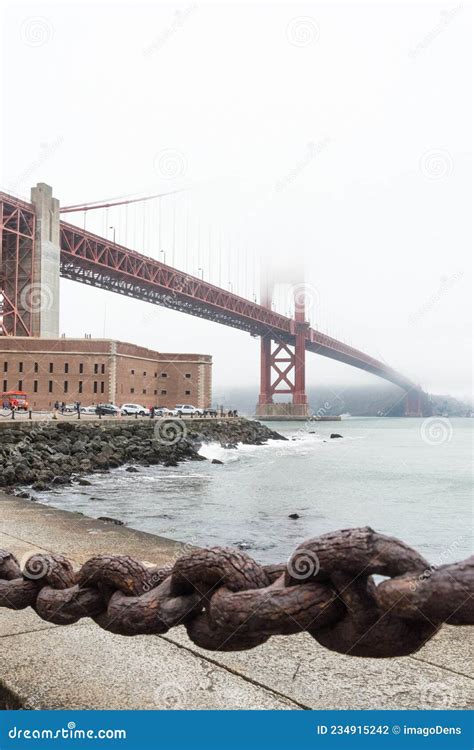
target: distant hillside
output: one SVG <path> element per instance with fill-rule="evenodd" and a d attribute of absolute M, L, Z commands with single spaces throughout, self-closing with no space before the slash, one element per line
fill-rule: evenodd
<path fill-rule="evenodd" d="M 388 383 L 374 386 L 363 386 L 333 387 L 322 386 L 308 389 L 308 397 L 313 413 L 332 415 L 338 415 L 348 413 L 354 416 L 404 416 L 404 399 L 402 393 L 398 387 Z M 228 409 L 236 409 L 243 414 L 254 414 L 258 395 L 254 389 L 246 388 L 230 388 L 225 390 L 216 388 L 214 394 L 214 404 L 221 405 Z M 423 415 L 469 416 L 473 405 L 450 396 L 440 395 L 429 395 L 423 405 Z"/>

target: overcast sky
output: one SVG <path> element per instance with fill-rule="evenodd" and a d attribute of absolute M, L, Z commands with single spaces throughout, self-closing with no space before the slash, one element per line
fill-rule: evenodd
<path fill-rule="evenodd" d="M 28 197 L 31 184 L 49 182 L 63 205 L 133 194 L 187 190 L 148 207 L 87 217 L 89 229 L 108 233 L 137 250 L 160 258 L 158 219 L 162 219 L 161 244 L 168 261 L 249 297 L 258 292 L 260 259 L 270 258 L 277 275 L 295 284 L 306 280 L 312 324 L 384 360 L 432 392 L 468 395 L 471 381 L 471 186 L 470 12 L 468 4 L 347 3 L 313 4 L 185 3 L 181 4 L 12 3 L 4 13 L 3 189 Z M 104 335 L 162 350 L 210 353 L 214 358 L 214 383 L 258 387 L 259 343 L 245 333 L 62 280 L 61 330 L 69 336 Z M 308 354 L 307 383 L 373 383 L 373 377 L 323 358 Z M 278 288 L 274 303 L 283 313 L 288 305 L 288 288 Z M 82 224 L 82 213 L 67 218 Z"/>

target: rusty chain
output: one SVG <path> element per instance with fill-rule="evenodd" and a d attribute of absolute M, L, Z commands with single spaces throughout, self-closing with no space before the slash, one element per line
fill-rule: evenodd
<path fill-rule="evenodd" d="M 272 635 L 289 635 L 304 631 L 328 649 L 350 655 L 370 657 L 389 657 L 406 655 L 416 651 L 437 632 L 443 622 L 455 625 L 474 624 L 474 556 L 462 562 L 432 567 L 415 551 L 400 541 L 364 527 L 333 532 L 312 539 L 299 546 L 284 565 L 260 565 L 247 555 L 228 548 L 196 549 L 178 559 L 171 567 L 149 568 L 127 556 L 98 555 L 90 559 L 76 572 L 64 556 L 53 554 L 34 554 L 26 562 L 22 571 L 14 554 L 0 550 L 0 607 L 23 609 L 30 605 L 43 620 L 60 625 L 72 624 L 84 617 L 91 617 L 101 628 L 120 635 L 161 634 L 178 625 L 184 625 L 191 640 L 203 649 L 231 651 L 249 649 L 263 643 Z M 384 576 L 376 586 L 373 575 Z"/>

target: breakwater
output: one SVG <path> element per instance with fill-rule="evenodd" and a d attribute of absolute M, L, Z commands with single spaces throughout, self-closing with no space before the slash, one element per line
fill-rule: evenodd
<path fill-rule="evenodd" d="M 237 418 L 224 420 L 214 419 L 109 420 L 58 422 L 21 422 L 3 424 L 0 433 L 0 486 L 5 488 L 30 485 L 37 490 L 45 490 L 54 485 L 68 484 L 77 476 L 95 472 L 103 472 L 127 464 L 175 466 L 182 461 L 206 461 L 198 451 L 204 442 L 219 442 L 222 446 L 231 448 L 240 443 L 260 446 L 270 439 L 285 439 L 274 431 L 256 421 Z"/>

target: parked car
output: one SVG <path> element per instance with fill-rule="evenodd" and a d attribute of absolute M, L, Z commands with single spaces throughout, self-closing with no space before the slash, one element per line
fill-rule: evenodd
<path fill-rule="evenodd" d="M 81 406 L 80 408 L 80 412 L 84 414 L 90 414 L 95 415 L 96 413 L 96 406 Z"/>
<path fill-rule="evenodd" d="M 65 404 L 63 411 L 66 413 L 72 413 L 77 412 L 77 407 L 75 403 Z"/>
<path fill-rule="evenodd" d="M 150 412 L 148 408 L 147 408 L 142 405 L 136 404 L 123 404 L 121 408 L 121 412 L 124 416 L 137 414 L 140 416 L 149 416 Z"/>
<path fill-rule="evenodd" d="M 158 417 L 168 416 L 172 416 L 173 415 L 173 411 L 166 407 L 159 406 L 155 406 L 154 409 L 154 415 Z"/>
<path fill-rule="evenodd" d="M 203 410 L 192 405 L 186 404 L 178 404 L 173 411 L 174 416 L 186 416 L 201 415 L 203 414 Z"/>
<path fill-rule="evenodd" d="M 120 413 L 120 409 L 116 405 L 108 403 L 103 404 L 98 404 L 95 409 L 96 415 L 111 416 L 118 416 Z"/>

